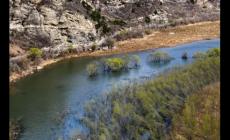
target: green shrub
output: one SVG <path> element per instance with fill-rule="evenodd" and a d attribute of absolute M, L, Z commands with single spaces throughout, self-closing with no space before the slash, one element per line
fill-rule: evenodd
<path fill-rule="evenodd" d="M 214 49 L 209 49 L 207 52 L 207 56 L 210 57 L 216 57 L 220 56 L 220 48 L 212 48 Z"/>
<path fill-rule="evenodd" d="M 37 58 L 41 58 L 42 57 L 42 53 L 41 49 L 37 48 L 30 48 L 29 53 L 29 55 L 32 59 L 33 60 Z"/>
<path fill-rule="evenodd" d="M 125 64 L 124 60 L 120 58 L 109 58 L 107 59 L 106 60 L 106 65 L 108 68 L 110 70 L 114 72 L 120 71 L 124 68 Z"/>
<path fill-rule="evenodd" d="M 160 51 L 156 51 L 152 53 L 149 55 L 149 57 L 150 61 L 156 63 L 161 63 L 161 62 L 165 63 L 170 61 L 171 59 L 172 61 L 172 58 L 168 53 Z"/>
<path fill-rule="evenodd" d="M 92 64 L 88 64 L 86 69 L 88 73 L 89 76 L 92 77 L 97 75 L 98 74 L 98 70 L 97 65 L 96 63 L 90 63 Z"/>

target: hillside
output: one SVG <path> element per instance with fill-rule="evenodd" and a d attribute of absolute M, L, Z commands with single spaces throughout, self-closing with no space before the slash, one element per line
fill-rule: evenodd
<path fill-rule="evenodd" d="M 113 49 L 113 52 L 126 52 L 130 50 L 141 50 L 149 48 L 153 45 L 157 47 L 164 45 L 174 45 L 178 43 L 183 43 L 191 41 L 213 37 L 217 34 L 219 27 L 219 23 L 199 25 L 195 30 L 195 26 L 191 26 L 191 29 L 184 31 L 183 27 L 179 30 L 175 29 L 165 30 L 165 28 L 171 27 L 204 21 L 210 21 L 219 20 L 219 0 L 140 0 L 125 0 L 80 0 L 82 1 L 73 0 L 10 0 L 10 64 L 11 80 L 33 72 L 32 66 L 39 66 L 43 60 L 53 60 L 60 57 L 69 56 L 73 54 L 77 54 L 81 56 L 93 51 L 97 50 L 106 51 Z M 127 43 L 125 40 L 132 38 L 141 38 L 146 34 L 149 41 L 142 44 L 146 37 L 137 41 L 135 40 Z M 160 36 L 164 34 L 169 36 L 164 36 L 165 43 L 163 45 Z M 160 29 L 163 33 L 156 33 L 152 34 L 152 31 L 159 31 Z M 178 31 L 174 36 L 170 35 L 171 31 L 174 33 Z M 188 37 L 190 33 L 194 33 L 193 37 Z M 39 50 L 31 50 L 31 48 L 39 48 Z M 183 37 L 176 41 L 175 38 Z M 34 56 L 31 57 L 31 53 L 35 53 Z M 100 54 L 100 51 L 94 53 Z M 153 44 L 153 41 L 158 44 Z M 116 48 L 123 48 L 121 49 L 114 49 Z M 210 33 L 212 35 L 206 35 Z"/>
<path fill-rule="evenodd" d="M 59 52 L 71 45 L 80 52 L 89 50 L 94 42 L 99 43 L 99 40 L 104 36 L 113 35 L 115 32 L 125 28 L 133 27 L 137 27 L 141 28 L 146 27 L 158 28 L 164 26 L 194 22 L 219 19 L 219 0 L 140 0 L 80 0 L 82 1 L 74 0 L 10 0 L 10 44 L 16 48 L 16 52 L 11 51 L 11 56 L 16 56 L 22 54 L 30 47 L 39 47 L 41 48 L 50 47 Z"/>

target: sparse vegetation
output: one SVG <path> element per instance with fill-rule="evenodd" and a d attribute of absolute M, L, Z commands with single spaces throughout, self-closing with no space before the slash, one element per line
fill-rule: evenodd
<path fill-rule="evenodd" d="M 172 58 L 168 53 L 160 51 L 156 51 L 152 53 L 149 55 L 149 58 L 150 62 L 159 63 L 166 63 L 172 60 Z"/>
<path fill-rule="evenodd" d="M 124 30 L 122 31 L 114 37 L 117 41 L 128 40 L 126 39 L 137 38 L 142 38 L 143 36 L 143 32 L 139 30 L 135 30 L 129 31 Z"/>
<path fill-rule="evenodd" d="M 164 73 L 153 80 L 146 81 L 139 84 L 135 83 L 118 88 L 114 88 L 111 92 L 104 97 L 94 100 L 87 105 L 85 116 L 82 121 L 89 129 L 88 139 L 97 139 L 101 136 L 106 139 L 134 139 L 132 140 L 140 139 L 145 136 L 148 139 L 165 139 L 166 134 L 168 127 L 171 123 L 171 121 L 175 115 L 175 113 L 179 113 L 183 107 L 186 99 L 205 86 L 220 80 L 220 61 L 219 57 L 210 57 L 198 61 L 184 68 L 174 70 L 168 73 Z M 205 127 L 204 132 L 208 129 L 211 127 Z M 215 125 L 215 122 L 211 123 Z"/>
<path fill-rule="evenodd" d="M 15 72 L 19 73 L 24 70 L 27 70 L 29 67 L 30 61 L 25 57 L 20 57 L 22 58 L 18 58 L 17 60 L 10 60 L 10 67 L 9 65 L 10 69 L 10 73 Z"/>
<path fill-rule="evenodd" d="M 111 49 L 114 45 L 115 42 L 114 39 L 110 38 L 107 38 L 103 44 L 102 45 L 102 46 L 106 46 Z"/>
<path fill-rule="evenodd" d="M 87 65 L 87 71 L 89 76 L 92 77 L 97 75 L 98 73 L 98 67 L 96 63 L 91 63 Z"/>

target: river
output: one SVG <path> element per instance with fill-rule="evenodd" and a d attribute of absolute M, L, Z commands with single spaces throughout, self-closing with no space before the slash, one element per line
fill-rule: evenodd
<path fill-rule="evenodd" d="M 22 117 L 23 128 L 25 128 L 20 140 L 55 140 L 59 138 L 68 139 L 74 134 L 83 132 L 86 130 L 78 120 L 83 116 L 85 103 L 90 100 L 101 95 L 116 85 L 123 85 L 137 79 L 142 79 L 151 76 L 155 76 L 159 73 L 165 70 L 176 66 L 180 66 L 194 62 L 191 55 L 195 52 L 199 51 L 203 52 L 208 50 L 209 48 L 220 47 L 220 39 L 214 39 L 210 40 L 199 41 L 170 48 L 165 48 L 157 49 L 167 52 L 175 58 L 169 63 L 162 65 L 154 65 L 147 62 L 147 57 L 151 52 L 153 50 L 146 50 L 148 51 L 129 53 L 139 55 L 141 59 L 140 68 L 138 69 L 132 69 L 128 72 L 110 73 L 101 73 L 95 78 L 89 78 L 86 71 L 86 65 L 93 61 L 106 57 L 90 57 L 74 58 L 66 60 L 53 64 L 38 72 L 30 76 L 24 78 L 16 82 L 14 86 L 10 87 L 10 118 L 17 118 Z M 183 52 L 187 52 L 189 57 L 188 60 L 182 60 L 181 56 Z M 63 121 L 56 121 L 61 117 Z"/>

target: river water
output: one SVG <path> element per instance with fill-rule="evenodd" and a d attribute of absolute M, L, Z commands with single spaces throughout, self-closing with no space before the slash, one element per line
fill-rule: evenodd
<path fill-rule="evenodd" d="M 128 72 L 112 73 L 101 73 L 94 79 L 88 77 L 86 70 L 86 65 L 93 61 L 98 60 L 105 57 L 88 57 L 68 59 L 46 67 L 46 68 L 39 72 L 18 81 L 14 86 L 10 87 L 10 118 L 17 118 L 22 117 L 22 122 L 24 130 L 20 139 L 23 140 L 43 140 L 70 139 L 74 134 L 83 132 L 86 130 L 78 120 L 83 116 L 85 103 L 90 100 L 103 94 L 110 90 L 113 86 L 126 84 L 136 79 L 142 79 L 150 76 L 154 76 L 163 71 L 170 68 L 191 63 L 195 59 L 192 59 L 192 53 L 199 51 L 203 52 L 211 48 L 220 47 L 220 39 L 214 39 L 210 40 L 199 41 L 187 44 L 180 45 L 172 48 L 165 48 L 157 49 L 167 52 L 175 58 L 169 63 L 161 65 L 154 65 L 147 62 L 147 57 L 153 50 L 131 53 L 129 54 L 135 54 L 140 56 L 141 60 L 140 69 L 132 69 Z M 183 52 L 187 52 L 189 57 L 188 60 L 182 60 L 181 56 Z"/>

